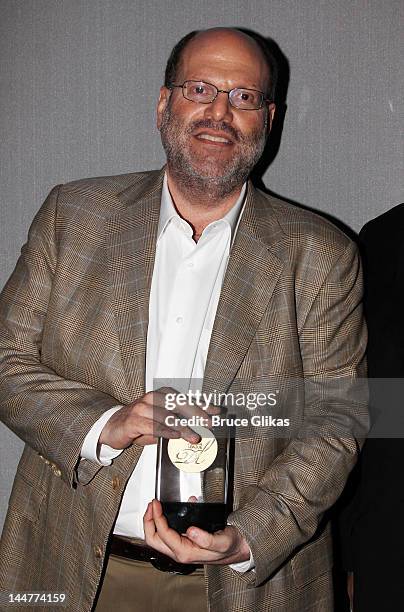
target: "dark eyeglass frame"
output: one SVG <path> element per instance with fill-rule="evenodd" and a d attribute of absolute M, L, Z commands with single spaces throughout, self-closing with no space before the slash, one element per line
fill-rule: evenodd
<path fill-rule="evenodd" d="M 182 85 L 173 83 L 168 84 L 168 89 L 179 88 L 182 90 L 182 94 L 184 98 L 190 101 L 195 103 L 206 104 L 211 104 L 217 97 L 218 93 L 227 93 L 229 102 L 232 107 L 238 110 L 249 111 L 260 110 L 263 106 L 265 102 L 271 103 L 273 101 L 271 99 L 265 98 L 265 95 L 262 91 L 248 88 L 241 87 L 237 87 L 230 90 L 222 90 L 217 88 L 214 84 L 204 81 L 197 81 L 190 79 L 192 80 L 186 80 Z M 185 87 L 187 83 L 203 83 L 204 85 L 208 85 L 214 89 L 216 93 L 212 99 L 208 101 L 197 101 L 187 97 L 185 94 Z M 261 95 L 261 105 L 257 108 L 243 108 L 235 105 L 232 100 L 231 95 L 234 91 L 250 91 L 258 93 Z"/>

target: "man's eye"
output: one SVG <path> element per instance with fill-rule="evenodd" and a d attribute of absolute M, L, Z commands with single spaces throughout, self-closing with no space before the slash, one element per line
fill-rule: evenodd
<path fill-rule="evenodd" d="M 240 98 L 241 96 L 241 100 L 245 101 L 249 101 L 252 97 L 251 94 L 250 94 L 246 92 L 242 92 Z"/>
<path fill-rule="evenodd" d="M 200 94 L 206 93 L 205 92 L 205 88 L 202 86 L 199 86 L 195 87 L 195 93 Z"/>

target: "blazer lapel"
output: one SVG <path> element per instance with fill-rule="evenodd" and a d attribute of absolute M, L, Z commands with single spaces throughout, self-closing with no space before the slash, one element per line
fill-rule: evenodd
<path fill-rule="evenodd" d="M 154 261 L 164 170 L 151 173 L 146 183 L 142 182 L 142 190 L 139 194 L 139 185 L 135 184 L 117 196 L 125 206 L 124 212 L 110 221 L 110 258 L 111 290 L 114 295 L 114 307 L 120 343 L 121 354 L 126 375 L 128 395 L 124 400 L 129 403 L 145 393 L 145 361 L 148 319 L 149 297 Z"/>
<path fill-rule="evenodd" d="M 258 326 L 271 298 L 272 294 L 283 268 L 283 263 L 277 255 L 277 243 L 284 239 L 284 235 L 275 217 L 268 210 L 268 200 L 260 195 L 249 182 L 245 207 L 231 252 L 214 323 L 206 364 L 203 388 L 206 393 L 213 390 L 223 393 L 227 391 L 233 380 L 255 335 Z"/>

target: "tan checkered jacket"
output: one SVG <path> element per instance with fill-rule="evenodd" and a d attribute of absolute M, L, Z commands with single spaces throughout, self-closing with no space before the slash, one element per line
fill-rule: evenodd
<path fill-rule="evenodd" d="M 86 433 L 105 410 L 118 403 L 128 403 L 144 393 L 145 349 L 148 318 L 148 299 L 153 266 L 163 171 L 82 180 L 54 188 L 36 216 L 15 270 L 3 291 L 0 302 L 0 410 L 2 419 L 26 444 L 15 479 L 0 548 L 0 589 L 14 592 L 39 590 L 66 593 L 70 612 L 90 612 L 99 584 L 108 540 L 127 481 L 142 451 L 133 445 L 106 468 L 78 458 Z M 207 587 L 211 610 L 231 612 L 327 612 L 333 610 L 331 577 L 332 555 L 329 528 L 323 514 L 337 498 L 356 459 L 358 445 L 353 435 L 333 436 L 325 424 L 338 423 L 358 437 L 367 429 L 366 409 L 349 397 L 349 382 L 363 374 L 366 335 L 360 303 L 362 292 L 357 251 L 352 242 L 332 225 L 320 217 L 262 193 L 249 185 L 246 206 L 232 250 L 214 325 L 206 368 L 205 387 L 220 390 L 254 387 L 254 381 L 310 380 L 321 384 L 343 378 L 348 384 L 343 396 L 304 400 L 300 388 L 290 405 L 290 416 L 298 421 L 304 415 L 308 429 L 302 435 L 278 437 L 269 427 L 256 427 L 238 437 L 235 444 L 234 511 L 229 520 L 246 536 L 255 560 L 256 569 L 241 575 L 227 567 L 207 566 Z M 327 435 L 310 433 L 320 423 Z M 32 610 L 52 610 L 50 605 Z"/>

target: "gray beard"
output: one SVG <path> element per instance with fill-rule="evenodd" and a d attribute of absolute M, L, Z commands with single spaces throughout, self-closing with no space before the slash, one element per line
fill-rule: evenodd
<path fill-rule="evenodd" d="M 246 137 L 241 134 L 225 123 L 216 124 L 208 119 L 192 123 L 184 132 L 184 125 L 172 114 L 170 106 L 166 107 L 160 128 L 162 142 L 167 158 L 167 164 L 169 171 L 182 193 L 190 197 L 201 199 L 221 199 L 239 190 L 247 179 L 251 171 L 260 158 L 265 147 L 266 139 L 267 115 L 264 123 L 263 128 Z M 186 144 L 187 137 L 195 127 L 203 127 L 220 130 L 231 134 L 241 148 L 240 152 L 224 166 L 222 174 L 218 174 L 218 167 L 219 161 L 206 158 L 202 160 L 203 169 L 199 168 L 197 164 L 193 164 L 193 160 Z"/>

